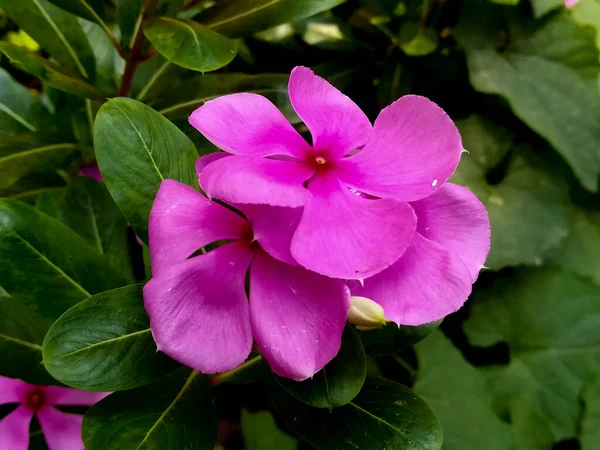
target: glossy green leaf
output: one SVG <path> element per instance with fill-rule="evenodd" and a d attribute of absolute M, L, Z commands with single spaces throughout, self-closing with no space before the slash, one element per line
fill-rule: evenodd
<path fill-rule="evenodd" d="M 59 219 L 84 238 L 102 254 L 106 256 L 113 266 L 123 273 L 132 282 L 133 278 L 127 242 L 127 224 L 125 219 L 104 185 L 95 180 L 88 177 L 76 177 L 69 182 L 65 190 L 60 207 Z"/>
<path fill-rule="evenodd" d="M 438 46 L 438 36 L 435 30 L 429 28 L 425 28 L 421 25 L 416 23 L 406 23 L 402 28 L 399 37 L 400 47 L 405 54 L 409 56 L 425 56 L 435 51 Z"/>
<path fill-rule="evenodd" d="M 501 450 L 512 450 L 512 434 L 509 426 L 500 420 L 492 408 L 492 403 L 485 379 L 479 372 L 464 359 L 460 353 L 440 331 L 436 331 L 426 339 L 417 344 L 415 348 L 419 364 L 418 376 L 414 389 L 432 408 L 440 420 L 444 433 L 444 450 L 468 450 L 472 449 Z"/>
<path fill-rule="evenodd" d="M 600 70 L 597 51 L 592 34 L 564 15 L 556 15 L 531 32 L 520 33 L 504 51 L 498 51 L 494 26 L 490 26 L 484 14 L 496 14 L 495 10 L 482 12 L 475 8 L 463 17 L 457 36 L 466 51 L 470 80 L 477 91 L 501 95 L 507 99 L 515 114 L 531 128 L 547 140 L 568 162 L 583 185 L 589 190 L 597 190 L 600 167 L 600 147 L 596 144 L 600 138 L 600 97 L 597 90 L 597 81 Z"/>
<path fill-rule="evenodd" d="M 391 322 L 381 329 L 358 332 L 367 355 L 372 358 L 399 352 L 412 346 L 426 337 L 432 332 L 437 329 L 442 320 L 418 326 L 399 326 Z"/>
<path fill-rule="evenodd" d="M 156 106 L 160 113 L 169 118 L 186 118 L 196 109 L 207 101 L 222 95 L 243 92 L 257 93 L 268 98 L 284 111 L 291 110 L 287 89 L 287 85 L 289 77 L 287 74 L 268 74 L 250 75 L 239 73 L 226 73 L 222 74 L 210 74 L 185 80 L 173 86 L 156 100 Z"/>
<path fill-rule="evenodd" d="M 600 376 L 597 376 L 587 384 L 583 393 L 584 409 L 580 442 L 581 442 L 581 450 L 594 450 L 600 441 Z"/>
<path fill-rule="evenodd" d="M 531 0 L 532 7 L 535 17 L 540 17 L 544 15 L 554 9 L 565 6 L 564 0 Z"/>
<path fill-rule="evenodd" d="M 35 96 L 26 88 L 13 79 L 4 69 L 0 68 L 0 85 L 2 88 L 0 91 L 0 137 L 4 136 L 37 131 L 40 127 L 41 115 L 48 114 L 38 97 Z"/>
<path fill-rule="evenodd" d="M 64 188 L 56 191 L 50 191 L 41 193 L 35 200 L 34 204 L 37 209 L 52 217 L 56 218 L 60 220 L 61 210 L 61 205 L 64 193 Z"/>
<path fill-rule="evenodd" d="M 569 201 L 564 181 L 555 174 L 549 158 L 534 153 L 527 144 L 514 145 L 510 134 L 487 119 L 476 116 L 457 122 L 463 138 L 463 144 L 469 153 L 464 153 L 458 168 L 451 181 L 471 189 L 484 204 L 490 217 L 492 246 L 486 265 L 495 271 L 505 266 L 528 265 L 541 265 L 568 234 Z M 491 175 L 497 176 L 493 171 L 503 164 L 507 166 L 505 174 L 498 180 L 490 180 Z"/>
<path fill-rule="evenodd" d="M 10 198 L 30 203 L 34 202 L 39 195 L 48 192 L 61 192 L 65 185 L 65 180 L 56 173 L 45 173 L 33 172 L 26 175 L 7 188 L 0 190 L 0 197 Z"/>
<path fill-rule="evenodd" d="M 95 72 L 95 62 L 92 50 L 76 17 L 51 4 L 45 0 L 0 0 L 0 7 L 23 29 L 36 41 L 62 66 L 81 77 L 93 79 Z M 65 1 L 61 3 L 76 3 Z"/>
<path fill-rule="evenodd" d="M 91 84 L 79 78 L 52 61 L 45 59 L 34 53 L 24 49 L 4 42 L 0 42 L 0 51 L 6 55 L 16 67 L 37 77 L 49 85 L 65 92 L 92 99 L 100 100 L 104 100 L 106 96 L 97 88 Z"/>
<path fill-rule="evenodd" d="M 229 37 L 243 37 L 258 31 L 264 30 L 286 22 L 294 22 L 330 9 L 344 2 L 346 0 L 221 0 L 200 16 L 199 20 L 210 28 Z"/>
<path fill-rule="evenodd" d="M 78 157 L 78 148 L 77 144 L 62 141 L 54 136 L 34 133 L 25 133 L 17 136 L 0 138 L 0 171 L 3 175 L 0 179 L 0 189 L 10 186 L 23 176 L 29 173 L 40 170 L 48 170 L 65 168 Z"/>
<path fill-rule="evenodd" d="M 117 19 L 121 33 L 121 44 L 126 48 L 131 48 L 134 34 L 137 27 L 141 25 L 141 18 L 142 8 L 144 3 L 143 0 L 115 0 L 116 5 Z"/>
<path fill-rule="evenodd" d="M 125 63 L 114 46 L 113 43 L 100 26 L 90 22 L 85 22 L 81 25 L 92 47 L 96 61 L 96 71 L 95 84 L 101 91 L 109 93 L 116 93 L 118 89 L 118 85 L 123 72 Z"/>
<path fill-rule="evenodd" d="M 556 269 L 544 269 L 532 270 L 522 269 L 511 276 L 500 279 L 487 288 L 478 290 L 473 300 L 471 315 L 464 327 L 470 342 L 478 346 L 490 346 L 502 341 L 508 343 L 511 363 L 504 371 L 502 378 L 511 389 L 504 389 L 498 394 L 504 401 L 514 427 L 527 433 L 527 424 L 533 413 L 544 419 L 550 428 L 554 442 L 576 436 L 582 409 L 579 397 L 585 384 L 600 365 L 600 336 L 598 332 L 600 313 L 600 288 L 589 281 Z M 523 404 L 529 409 L 524 411 Z"/>
<path fill-rule="evenodd" d="M 331 409 L 345 405 L 353 399 L 360 391 L 365 381 L 367 369 L 365 353 L 360 338 L 352 326 L 346 326 L 342 338 L 342 345 L 337 356 L 311 378 L 302 382 L 298 382 L 286 378 L 276 377 L 279 384 L 296 398 L 314 407 Z"/>
<path fill-rule="evenodd" d="M 94 139 L 98 163 L 106 184 L 113 198 L 137 233 L 143 241 L 147 241 L 147 229 L 150 210 L 161 181 L 165 179 L 173 179 L 197 188 L 197 176 L 194 166 L 198 154 L 193 144 L 177 127 L 151 108 L 135 100 L 123 98 L 115 98 L 105 103 L 98 113 L 94 128 Z"/>
<path fill-rule="evenodd" d="M 177 368 L 178 364 L 162 353 L 158 352 L 152 337 L 148 317 L 143 305 L 142 285 L 132 285 L 95 295 L 71 308 L 55 322 L 48 332 L 43 344 L 44 366 L 54 377 L 67 385 L 77 388 L 94 391 L 113 391 L 129 389 L 147 384 L 164 376 Z"/>
<path fill-rule="evenodd" d="M 237 53 L 237 43 L 193 21 L 162 17 L 157 19 L 150 24 L 144 26 L 144 33 L 148 39 L 165 58 L 173 63 L 188 69 L 204 72 L 216 70 L 226 65 L 232 61 Z"/>
<path fill-rule="evenodd" d="M 62 9 L 85 19 L 95 22 L 101 22 L 104 17 L 103 2 L 102 0 L 47 0 Z"/>
<path fill-rule="evenodd" d="M 187 368 L 182 368 L 169 376 L 142 387 L 127 391 L 114 393 L 93 406 L 86 414 L 83 421 L 82 435 L 86 450 L 137 450 L 164 449 L 213 450 L 217 436 L 217 419 L 210 387 L 206 376 Z"/>
<path fill-rule="evenodd" d="M 259 411 L 252 413 L 242 408 L 240 425 L 245 444 L 245 450 L 296 450 L 298 446 L 298 441 L 278 428 L 271 412 L 267 411 Z"/>
<path fill-rule="evenodd" d="M 358 449 L 381 450 L 397 449 L 410 450 L 439 450 L 442 444 L 442 430 L 438 420 L 428 405 L 411 390 L 401 384 L 378 378 L 368 379 L 360 393 L 353 401 L 332 411 L 310 407 L 287 394 L 275 391 L 275 405 L 286 421 L 300 436 L 318 450 L 337 450 Z"/>

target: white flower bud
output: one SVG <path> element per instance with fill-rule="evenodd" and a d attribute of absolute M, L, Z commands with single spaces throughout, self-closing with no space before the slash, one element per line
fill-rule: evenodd
<path fill-rule="evenodd" d="M 355 325 L 358 330 L 367 331 L 377 329 L 382 327 L 388 322 L 384 316 L 384 311 L 381 306 L 368 298 L 357 296 L 351 296 L 350 308 L 347 314 L 347 321 L 352 324 Z"/>

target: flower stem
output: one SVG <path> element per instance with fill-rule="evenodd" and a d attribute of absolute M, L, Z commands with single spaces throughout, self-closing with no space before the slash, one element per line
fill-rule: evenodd
<path fill-rule="evenodd" d="M 210 379 L 210 383 L 212 386 L 216 386 L 225 382 L 230 378 L 235 375 L 237 375 L 253 368 L 256 364 L 260 363 L 263 359 L 261 355 L 259 355 L 245 362 L 236 368 L 230 371 L 221 373 L 211 377 Z"/>

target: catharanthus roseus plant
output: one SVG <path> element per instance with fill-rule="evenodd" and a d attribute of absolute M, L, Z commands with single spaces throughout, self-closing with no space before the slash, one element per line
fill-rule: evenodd
<path fill-rule="evenodd" d="M 76 0 L 0 0 L 0 450 L 464 450 L 597 449 L 598 443 L 600 275 L 600 149 L 600 4 L 595 0 L 276 0 Z"/>

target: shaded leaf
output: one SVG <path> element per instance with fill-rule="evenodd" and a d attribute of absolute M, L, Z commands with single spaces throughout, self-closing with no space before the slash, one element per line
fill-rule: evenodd
<path fill-rule="evenodd" d="M 52 61 L 47 60 L 34 53 L 19 47 L 4 42 L 0 42 L 0 51 L 4 53 L 18 68 L 39 78 L 49 85 L 65 92 L 88 98 L 99 100 L 104 100 L 106 96 L 101 91 L 91 84 L 79 78 Z"/>
<path fill-rule="evenodd" d="M 64 189 L 60 189 L 60 190 L 44 192 L 39 195 L 35 200 L 35 207 L 39 210 L 50 216 L 60 220 L 61 208 L 62 199 L 64 194 Z"/>
<path fill-rule="evenodd" d="M 366 353 L 370 358 L 374 358 L 385 355 L 399 352 L 412 346 L 429 335 L 432 331 L 436 330 L 442 320 L 418 326 L 399 326 L 394 323 L 388 323 L 385 327 L 376 330 L 359 332 Z"/>
<path fill-rule="evenodd" d="M 147 229 L 150 210 L 161 181 L 165 179 L 173 179 L 197 188 L 197 176 L 194 166 L 198 154 L 193 144 L 177 127 L 151 108 L 135 100 L 124 98 L 109 99 L 102 107 L 97 114 L 94 130 L 94 140 L 98 163 L 107 187 L 115 201 L 141 239 L 147 242 Z"/>
<path fill-rule="evenodd" d="M 311 378 L 301 382 L 281 377 L 276 377 L 277 382 L 286 390 L 296 398 L 314 407 L 331 409 L 342 406 L 351 401 L 360 391 L 365 381 L 367 369 L 366 362 L 366 356 L 360 338 L 352 326 L 346 326 L 342 338 L 342 345 L 339 352 L 333 360 Z"/>
<path fill-rule="evenodd" d="M 425 402 L 409 389 L 397 383 L 382 379 L 368 379 L 359 395 L 351 402 L 342 407 L 329 411 L 310 407 L 292 397 L 281 392 L 274 399 L 277 408 L 289 425 L 305 440 L 318 450 L 341 450 L 354 449 L 387 450 L 394 448 L 400 448 L 404 450 L 421 450 L 440 449 L 442 444 L 442 430 L 437 418 Z"/>
<path fill-rule="evenodd" d="M 55 378 L 72 387 L 94 391 L 115 391 L 129 389 L 144 385 L 160 378 L 176 369 L 179 365 L 162 353 L 158 352 L 152 337 L 148 317 L 143 305 L 142 285 L 132 285 L 95 295 L 71 308 L 52 325 L 44 340 L 43 346 L 44 366 Z"/>
<path fill-rule="evenodd" d="M 95 72 L 95 62 L 92 50 L 76 17 L 51 4 L 45 0 L 0 0 L 0 6 L 9 16 L 50 54 L 60 64 L 80 77 L 93 79 Z M 76 2 L 62 0 L 61 3 L 75 4 Z"/>
<path fill-rule="evenodd" d="M 83 422 L 82 435 L 86 450 L 188 449 L 193 450 L 213 450 L 217 436 L 217 419 L 210 387 L 206 376 L 187 368 L 182 368 L 169 376 L 142 387 L 127 391 L 114 393 L 93 406 L 86 414 Z"/>
<path fill-rule="evenodd" d="M 457 122 L 463 138 L 463 144 L 469 153 L 464 153 L 458 168 L 451 180 L 472 190 L 487 208 L 491 225 L 491 250 L 486 265 L 495 271 L 503 267 L 523 264 L 539 266 L 547 259 L 552 249 L 558 247 L 568 233 L 568 197 L 564 181 L 553 173 L 549 158 L 535 154 L 527 144 L 513 145 L 511 136 L 506 130 L 479 116 L 472 116 L 467 119 Z M 499 166 L 506 165 L 505 174 L 498 180 L 490 180 L 491 173 Z"/>
<path fill-rule="evenodd" d="M 484 449 L 489 450 L 512 450 L 512 437 L 509 425 L 502 422 L 492 409 L 492 403 L 485 378 L 463 358 L 459 351 L 437 330 L 426 339 L 417 344 L 415 348 L 419 364 L 418 376 L 414 389 L 432 408 L 440 420 L 444 433 L 444 450 Z"/>
<path fill-rule="evenodd" d="M 31 94 L 29 90 L 13 79 L 4 69 L 0 68 L 0 85 L 2 88 L 0 91 L 0 137 L 4 135 L 13 135 L 29 131 L 30 132 L 38 131 L 40 124 L 41 114 L 49 114 L 45 110 L 38 97 Z"/>
<path fill-rule="evenodd" d="M 584 407 L 584 411 L 580 441 L 582 450 L 594 450 L 597 446 L 600 439 L 600 377 L 596 377 L 587 384 L 583 394 Z"/>
<path fill-rule="evenodd" d="M 298 444 L 297 440 L 279 429 L 272 415 L 269 411 L 259 411 L 252 413 L 242 408 L 240 425 L 245 444 L 246 450 L 293 450 L 297 449 Z"/>
<path fill-rule="evenodd" d="M 100 22 L 104 17 L 103 3 L 102 0 L 47 0 L 66 11 L 93 22 Z"/>
<path fill-rule="evenodd" d="M 162 17 L 155 20 L 149 25 L 144 26 L 144 34 L 159 52 L 168 60 L 178 65 L 188 69 L 204 72 L 216 70 L 226 65 L 234 59 L 237 52 L 237 43 L 193 21 L 174 19 L 166 17 Z"/>
<path fill-rule="evenodd" d="M 116 5 L 117 19 L 121 33 L 121 45 L 126 48 L 131 48 L 133 43 L 132 42 L 136 27 L 141 26 L 141 16 L 143 4 L 143 0 L 116 0 Z"/>
<path fill-rule="evenodd" d="M 241 37 L 276 26 L 283 23 L 296 21 L 330 9 L 344 2 L 346 0 L 222 0 L 207 10 L 199 17 L 199 21 L 218 32 L 230 37 Z"/>
<path fill-rule="evenodd" d="M 38 196 L 46 192 L 61 192 L 65 185 L 65 180 L 56 173 L 43 173 L 33 172 L 26 175 L 7 188 L 0 190 L 0 197 L 4 197 L 16 199 L 26 202 L 34 202 Z"/>

